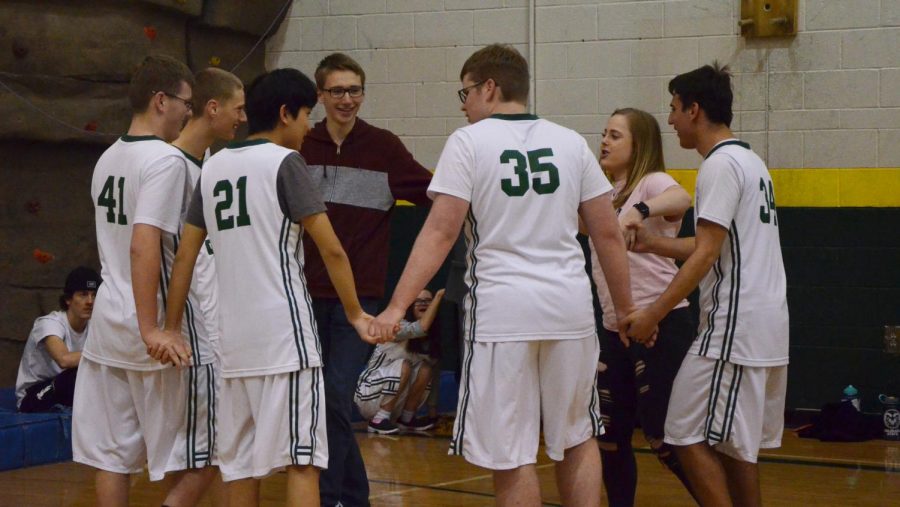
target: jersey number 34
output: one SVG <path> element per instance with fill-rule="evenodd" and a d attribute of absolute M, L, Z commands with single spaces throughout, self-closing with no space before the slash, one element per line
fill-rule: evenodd
<path fill-rule="evenodd" d="M 761 177 L 759 183 L 759 188 L 762 194 L 763 204 L 759 208 L 759 214 L 761 222 L 765 224 L 771 223 L 777 227 L 778 223 L 775 204 L 773 185 L 771 181 L 769 181 L 767 186 L 766 183 Z"/>

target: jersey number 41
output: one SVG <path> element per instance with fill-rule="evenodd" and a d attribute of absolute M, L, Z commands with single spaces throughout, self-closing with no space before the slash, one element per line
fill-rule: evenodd
<path fill-rule="evenodd" d="M 97 206 L 107 207 L 106 219 L 108 223 L 116 223 L 120 225 L 128 225 L 128 220 L 123 210 L 124 204 L 124 194 L 125 178 L 121 177 L 117 178 L 113 176 L 109 176 L 103 186 L 100 194 L 97 199 Z M 118 191 L 118 200 L 116 199 L 115 194 L 116 186 Z"/>

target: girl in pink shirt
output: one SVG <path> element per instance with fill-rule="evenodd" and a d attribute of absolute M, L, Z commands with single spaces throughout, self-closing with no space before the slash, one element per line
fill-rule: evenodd
<path fill-rule="evenodd" d="M 594 249 L 591 244 L 593 277 L 596 283 L 598 298 L 603 309 L 600 365 L 598 377 L 602 417 L 607 432 L 599 438 L 605 487 L 610 507 L 634 505 L 637 476 L 636 463 L 631 443 L 634 426 L 639 422 L 652 449 L 663 463 L 690 489 L 674 454 L 663 441 L 663 430 L 673 380 L 694 337 L 697 325 L 685 299 L 661 321 L 655 345 L 649 348 L 637 343 L 624 343 L 620 340 L 612 301 Z M 691 204 L 690 196 L 665 170 L 659 125 L 653 116 L 641 110 L 627 108 L 616 110 L 609 119 L 602 136 L 600 164 L 614 186 L 614 204 L 628 249 L 633 248 L 637 226 L 653 234 L 675 237 L 680 229 L 682 217 Z M 652 254 L 628 251 L 634 305 L 641 307 L 653 302 L 668 286 L 678 269 L 673 260 Z"/>

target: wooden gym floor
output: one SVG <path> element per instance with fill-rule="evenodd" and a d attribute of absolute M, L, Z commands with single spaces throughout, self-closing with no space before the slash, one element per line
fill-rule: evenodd
<path fill-rule="evenodd" d="M 900 505 L 900 443 L 879 440 L 860 443 L 830 443 L 797 438 L 792 431 L 786 431 L 782 449 L 764 452 L 760 460 L 763 497 L 767 506 L 871 506 Z M 449 420 L 435 433 L 426 435 L 376 436 L 360 431 L 357 436 L 367 466 L 373 506 L 450 506 L 459 507 L 491 505 L 493 501 L 492 481 L 488 471 L 470 465 L 460 458 L 447 456 Z M 73 463 L 63 463 L 0 473 L 0 506 L 21 507 L 70 506 L 79 507 L 94 505 L 92 471 L 87 467 Z M 694 504 L 676 479 L 661 466 L 649 452 L 641 434 L 634 441 L 637 452 L 639 479 L 636 504 L 640 506 L 689 506 Z M 133 478 L 132 506 L 159 506 L 162 500 L 163 490 L 160 483 L 150 483 L 145 474 Z M 542 453 L 537 461 L 545 506 L 561 505 L 554 481 L 553 464 Z M 282 506 L 284 497 L 284 474 L 277 474 L 263 481 L 262 494 L 264 506 Z M 200 505 L 211 506 L 208 499 Z"/>

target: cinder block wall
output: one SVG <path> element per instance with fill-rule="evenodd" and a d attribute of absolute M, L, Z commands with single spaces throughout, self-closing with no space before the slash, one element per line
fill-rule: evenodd
<path fill-rule="evenodd" d="M 536 113 L 582 132 L 596 149 L 606 116 L 618 106 L 631 105 L 654 112 L 664 124 L 669 100 L 665 85 L 673 75 L 716 60 L 730 64 L 735 74 L 735 129 L 775 168 L 899 167 L 900 158 L 900 0 L 800 0 L 799 32 L 797 37 L 749 40 L 740 36 L 737 24 L 741 3 L 736 0 L 537 0 L 536 19 Z M 267 67 L 292 66 L 311 74 L 320 58 L 333 51 L 345 51 L 364 65 L 369 83 L 363 116 L 396 131 L 423 164 L 434 165 L 447 135 L 464 123 L 454 91 L 459 88 L 458 72 L 464 60 L 479 47 L 492 42 L 514 43 L 527 57 L 528 23 L 527 0 L 297 0 L 277 34 L 268 42 Z M 678 147 L 673 131 L 664 127 L 666 156 L 670 167 L 696 168 L 699 157 Z"/>
<path fill-rule="evenodd" d="M 799 0 L 799 32 L 796 37 L 748 40 L 738 34 L 739 0 L 536 0 L 535 113 L 581 132 L 596 152 L 607 116 L 618 106 L 639 107 L 656 114 L 663 127 L 666 160 L 689 188 L 700 157 L 679 147 L 673 131 L 665 123 L 670 98 L 665 85 L 673 75 L 716 60 L 730 65 L 734 73 L 735 113 L 733 129 L 775 169 L 792 316 L 791 407 L 815 407 L 838 396 L 844 384 L 860 385 L 867 408 L 875 409 L 874 395 L 887 390 L 899 391 L 900 358 L 881 353 L 881 325 L 900 322 L 900 121 L 900 0 Z M 528 57 L 528 0 L 296 0 L 279 32 L 267 43 L 266 67 L 291 66 L 311 74 L 320 58 L 333 51 L 344 51 L 358 60 L 367 71 L 367 98 L 361 116 L 398 134 L 422 163 L 433 168 L 448 134 L 465 123 L 456 94 L 461 64 L 476 48 L 492 42 L 512 43 Z"/>

